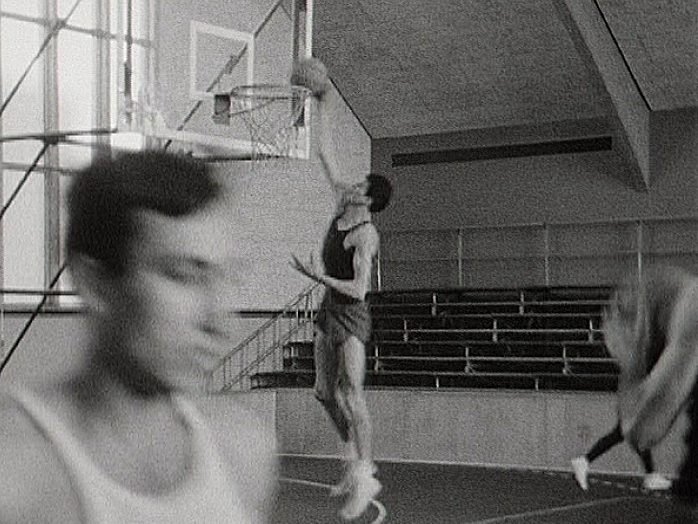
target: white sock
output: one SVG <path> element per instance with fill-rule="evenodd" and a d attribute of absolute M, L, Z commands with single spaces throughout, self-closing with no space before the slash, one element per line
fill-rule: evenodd
<path fill-rule="evenodd" d="M 355 466 L 355 471 L 358 476 L 365 478 L 370 478 L 376 473 L 376 469 L 374 464 L 372 461 L 363 459 L 356 461 Z"/>

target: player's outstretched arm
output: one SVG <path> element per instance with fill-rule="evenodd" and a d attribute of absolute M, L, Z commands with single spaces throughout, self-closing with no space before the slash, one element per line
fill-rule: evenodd
<path fill-rule="evenodd" d="M 317 152 L 323 167 L 323 171 L 328 182 L 332 188 L 336 199 L 339 203 L 346 193 L 351 189 L 352 184 L 341 181 L 345 179 L 342 174 L 334 149 L 329 131 L 331 122 L 331 117 L 328 107 L 333 95 L 331 91 L 324 94 L 321 98 L 315 99 L 315 109 L 314 132 L 317 137 Z"/>
<path fill-rule="evenodd" d="M 355 236 L 351 243 L 355 248 L 353 259 L 354 278 L 350 280 L 338 279 L 325 274 L 312 255 L 307 263 L 302 261 L 298 257 L 293 256 L 293 267 L 306 276 L 347 296 L 363 301 L 370 288 L 372 262 L 378 248 L 378 235 L 373 224 L 365 224 L 351 234 Z"/>
<path fill-rule="evenodd" d="M 339 182 L 343 179 L 330 137 L 331 119 L 328 108 L 331 106 L 336 95 L 332 88 L 328 72 L 324 64 L 315 57 L 300 59 L 294 64 L 290 79 L 291 84 L 303 86 L 309 89 L 312 94 L 311 98 L 313 105 L 311 113 L 313 129 L 313 134 L 318 137 L 314 142 L 318 155 L 321 160 L 325 176 L 333 189 L 336 197 L 341 197 L 344 187 L 350 185 Z"/>

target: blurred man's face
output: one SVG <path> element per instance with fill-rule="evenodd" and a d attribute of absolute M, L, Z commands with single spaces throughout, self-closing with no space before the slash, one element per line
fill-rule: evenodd
<path fill-rule="evenodd" d="M 150 211 L 139 212 L 136 216 L 139 235 L 133 240 L 127 269 L 122 288 L 117 294 L 113 330 L 121 341 L 120 346 L 124 354 L 124 366 L 135 366 L 141 378 L 168 389 L 182 389 L 199 388 L 206 374 L 230 348 L 226 318 L 232 306 L 230 298 L 230 236 L 226 227 L 227 217 L 218 205 L 188 217 L 172 218 Z"/>

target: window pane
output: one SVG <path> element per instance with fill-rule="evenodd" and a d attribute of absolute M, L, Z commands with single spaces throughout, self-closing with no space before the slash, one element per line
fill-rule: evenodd
<path fill-rule="evenodd" d="M 118 21 L 119 5 L 122 0 L 111 0 L 110 5 L 110 29 L 112 34 L 117 34 L 118 26 Z"/>
<path fill-rule="evenodd" d="M 132 77 L 132 85 L 131 85 L 133 96 L 141 102 L 145 100 L 144 96 L 146 95 L 148 87 L 148 78 L 143 77 L 146 70 L 144 65 L 147 58 L 147 52 L 142 46 L 134 45 L 132 49 L 133 72 Z"/>
<path fill-rule="evenodd" d="M 93 12 L 95 8 L 94 4 L 98 0 L 58 0 L 58 17 L 64 19 L 71 11 L 77 2 L 78 4 L 67 23 L 74 26 L 90 29 L 94 27 L 93 20 Z"/>
<path fill-rule="evenodd" d="M 93 42 L 92 36 L 65 30 L 59 36 L 58 58 L 59 128 L 66 131 L 73 130 L 88 130 L 92 128 L 93 100 L 94 66 L 92 54 Z"/>
<path fill-rule="evenodd" d="M 117 51 L 118 45 L 116 41 L 112 41 L 110 45 L 110 100 L 111 106 L 110 110 L 111 120 L 111 127 L 116 127 L 118 122 L 118 106 L 119 102 L 118 69 L 119 65 L 118 60 L 118 55 Z"/>
<path fill-rule="evenodd" d="M 7 19 L 3 19 L 0 33 L 2 53 L 1 57 L 2 99 L 5 102 L 38 51 L 41 44 L 41 29 L 36 25 Z M 6 107 L 2 116 L 3 134 L 8 136 L 43 132 L 43 106 L 42 61 L 38 60 L 31 69 L 27 77 L 20 83 L 19 87 Z M 35 143 L 21 142 L 6 142 L 3 149 L 5 162 L 20 162 L 33 157 L 37 151 Z"/>
<path fill-rule="evenodd" d="M 2 0 L 1 3 L 2 10 L 12 13 L 36 17 L 41 16 L 40 9 L 40 2 L 33 0 Z"/>
<path fill-rule="evenodd" d="M 44 53 L 37 57 L 45 36 L 45 26 L 2 17 L 0 36 L 0 95 L 4 101 L 32 61 L 36 60 L 1 116 L 4 136 L 44 134 L 44 98 L 52 94 L 44 91 L 44 61 L 50 54 Z M 0 224 L 2 228 L 4 286 L 10 288 L 44 289 L 44 280 L 46 223 L 43 171 L 35 171 L 29 177 L 5 214 Z M 97 81 L 94 58 L 95 37 L 66 28 L 57 33 L 57 101 L 46 102 L 58 110 L 57 128 L 62 131 L 88 131 L 93 128 L 94 116 L 98 110 L 94 105 L 94 87 Z M 69 26 L 95 30 L 95 7 L 100 0 L 56 0 L 58 18 L 65 18 L 73 10 L 67 22 Z M 44 141 L 34 139 L 8 142 L 1 146 L 4 162 L 29 166 L 41 149 Z M 74 170 L 81 168 L 91 160 L 93 149 L 85 145 L 63 143 L 58 146 L 58 159 L 61 169 Z M 0 0 L 0 9 L 6 12 L 36 17 L 43 17 L 42 4 L 51 0 Z M 105 0 L 113 10 L 132 2 L 132 19 L 134 36 L 141 39 L 146 34 L 142 31 L 144 7 L 150 0 Z M 13 166 L 2 173 L 4 199 L 8 199 L 25 174 L 21 167 Z M 36 303 L 40 296 L 4 296 L 5 303 L 22 302 Z M 61 174 L 59 194 L 63 198 L 72 178 L 70 174 Z M 65 205 L 61 200 L 60 236 L 65 234 Z M 70 276 L 65 272 L 60 281 L 62 290 L 71 290 Z M 133 44 L 133 62 L 140 60 L 141 46 Z M 95 140 L 94 136 L 86 135 L 70 139 L 88 143 Z M 116 78 L 114 74 L 110 102 L 116 104 Z M 62 304 L 76 303 L 77 298 L 60 298 Z M 133 82 L 134 89 L 138 89 L 140 81 L 137 75 Z M 112 15 L 112 25 L 118 18 Z"/>
<path fill-rule="evenodd" d="M 148 39 L 148 8 L 149 0 L 132 0 L 133 7 L 132 10 L 134 34 L 135 38 Z"/>
<path fill-rule="evenodd" d="M 44 256 L 43 243 L 44 239 L 43 184 L 43 174 L 33 172 L 8 209 L 2 221 L 4 240 L 4 288 L 44 289 Z M 5 204 L 25 174 L 23 172 L 4 170 Z M 40 297 L 33 296 L 5 296 L 5 302 L 26 302 L 37 303 Z"/>
<path fill-rule="evenodd" d="M 86 145 L 78 145 L 73 143 L 69 144 L 63 144 L 59 145 L 59 164 L 62 169 L 67 169 L 76 170 L 82 168 L 90 162 L 92 155 L 92 148 L 87 145 L 95 140 L 93 136 L 75 137 L 74 141 L 86 144 Z"/>

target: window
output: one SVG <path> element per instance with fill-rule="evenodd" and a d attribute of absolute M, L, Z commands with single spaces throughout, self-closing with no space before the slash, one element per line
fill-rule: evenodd
<path fill-rule="evenodd" d="M 16 304 L 38 304 L 63 265 L 62 241 L 65 228 L 65 208 L 63 200 L 73 173 L 90 161 L 98 148 L 143 146 L 141 136 L 116 135 L 124 94 L 141 90 L 150 80 L 127 74 L 129 69 L 143 71 L 142 67 L 132 68 L 134 61 L 149 61 L 153 47 L 150 20 L 154 0 L 1 0 L 0 5 L 0 90 L 2 101 L 0 112 L 0 159 L 3 206 L 0 228 L 1 267 L 4 307 Z M 76 296 L 48 296 L 47 303 L 55 305 L 76 304 Z M 62 274 L 54 290 L 71 293 L 72 287 L 67 274 Z"/>

